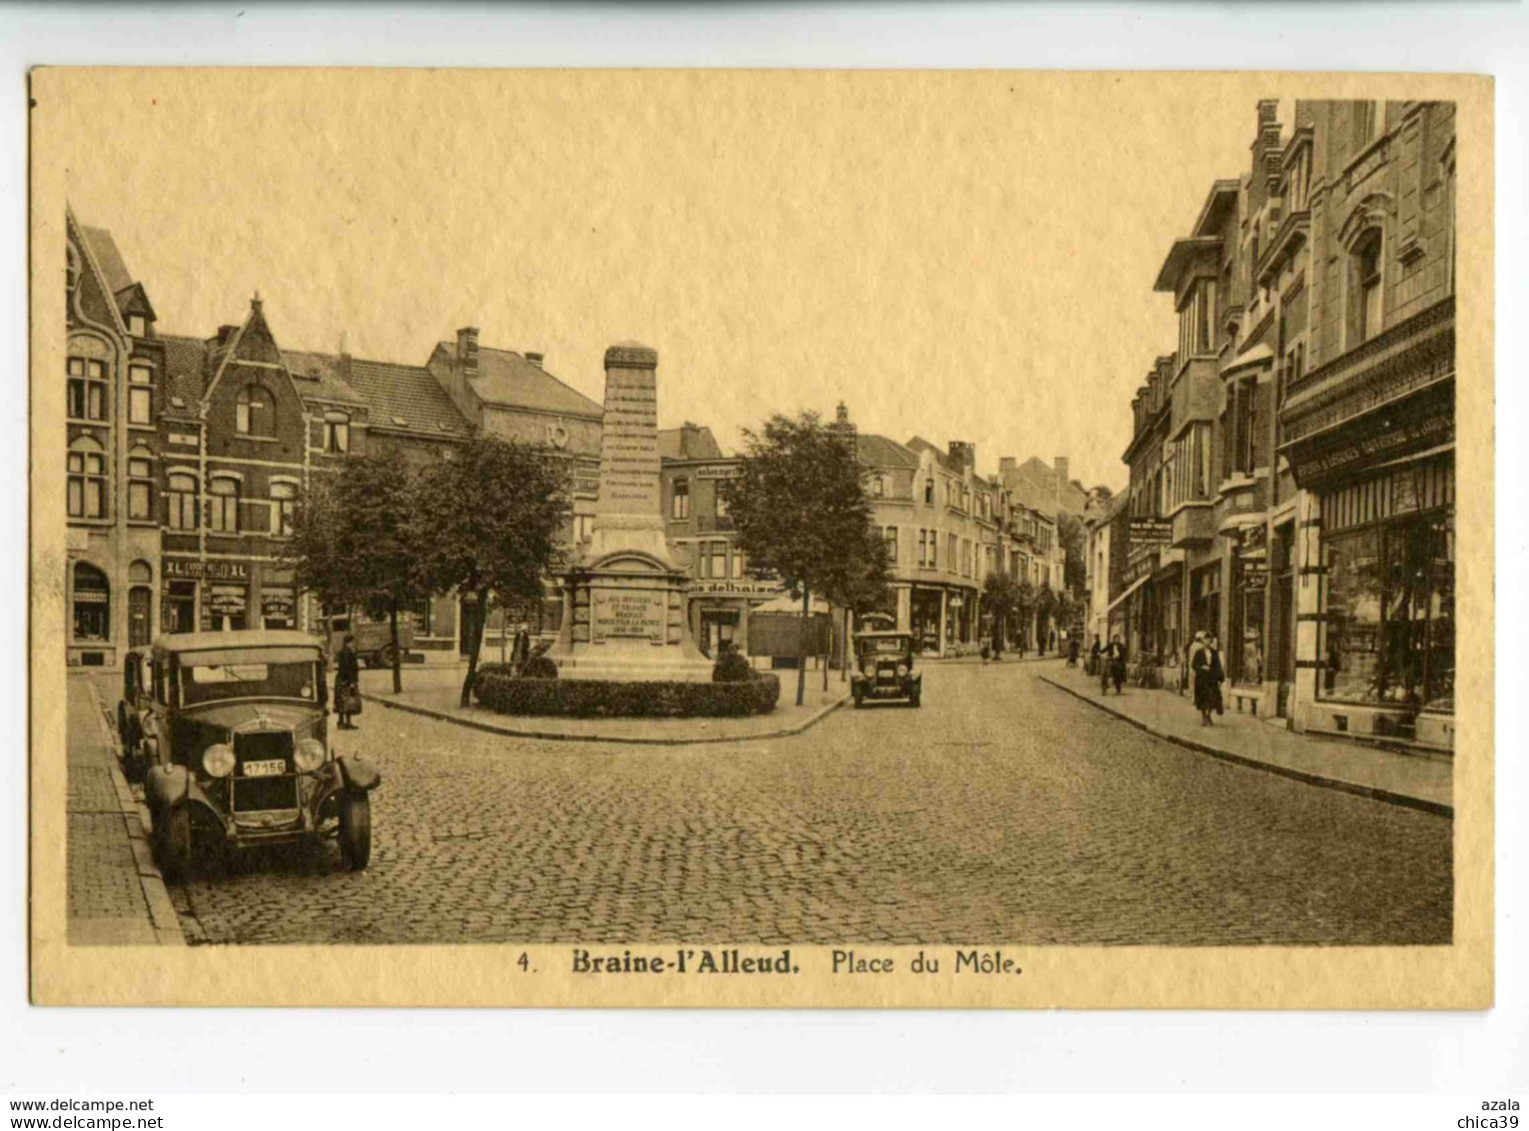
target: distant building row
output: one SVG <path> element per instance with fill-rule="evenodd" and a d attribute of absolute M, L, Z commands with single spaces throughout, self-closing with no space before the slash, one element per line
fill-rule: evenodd
<path fill-rule="evenodd" d="M 1125 637 L 1131 652 L 1170 686 L 1181 682 L 1193 632 L 1211 630 L 1222 640 L 1229 673 L 1229 706 L 1305 730 L 1364 735 L 1440 748 L 1452 747 L 1454 702 L 1455 115 L 1450 103 L 1298 101 L 1289 122 L 1278 121 L 1278 102 L 1260 102 L 1250 170 L 1237 178 L 1214 183 L 1189 234 L 1173 243 L 1154 288 L 1172 295 L 1181 321 L 1178 348 L 1155 360 L 1134 399 L 1129 492 L 1090 515 L 1090 632 Z"/>
<path fill-rule="evenodd" d="M 132 277 L 110 232 L 80 224 L 68 213 L 66 413 L 68 559 L 65 578 L 69 664 L 109 668 L 162 632 L 251 628 L 319 628 L 323 612 L 309 595 L 298 594 L 282 553 L 301 499 L 350 455 L 382 451 L 417 464 L 434 459 L 478 428 L 509 439 L 540 442 L 567 456 L 574 488 L 570 542 L 588 538 L 597 492 L 603 408 L 548 373 L 541 354 L 487 348 L 470 327 L 435 345 L 422 366 L 283 348 L 258 297 L 239 324 L 224 325 L 206 339 L 161 333 L 146 288 Z M 983 581 L 994 570 L 1061 591 L 1064 561 L 1055 516 L 1082 512 L 1086 495 L 1060 458 L 1055 466 L 1004 459 L 997 477 L 977 474 L 973 446 L 859 435 L 856 448 L 869 477 L 878 522 L 895 564 L 892 615 L 932 651 L 970 651 L 994 629 L 981 607 Z M 717 486 L 737 473 L 740 459 L 723 455 L 709 428 L 689 424 L 660 433 L 663 505 L 669 539 L 691 566 L 690 620 L 695 637 L 711 653 L 724 639 L 747 649 L 750 610 L 783 602 L 779 584 L 756 576 L 740 552 Z M 416 648 L 451 655 L 462 646 L 464 608 L 453 598 L 440 596 L 413 609 Z M 555 592 L 541 605 L 492 615 L 490 648 L 520 621 L 542 635 L 558 631 L 562 606 Z M 1004 625 L 1006 638 L 1034 644 L 1050 625 Z M 843 408 L 836 426 L 855 432 Z"/>

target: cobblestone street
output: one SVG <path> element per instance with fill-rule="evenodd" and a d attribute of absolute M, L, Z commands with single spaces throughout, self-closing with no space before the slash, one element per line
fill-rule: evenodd
<path fill-rule="evenodd" d="M 372 706 L 359 733 L 336 733 L 341 750 L 363 750 L 381 763 L 385 785 L 374 797 L 375 845 L 371 869 L 359 875 L 340 871 L 332 850 L 318 858 L 270 852 L 248 858 L 231 875 L 206 877 L 171 890 L 192 943 L 669 941 L 1104 944 L 1439 944 L 1451 939 L 1451 821 L 1225 764 L 1142 734 L 1036 679 L 1035 666 L 928 665 L 924 708 L 843 709 L 796 738 L 734 745 L 633 748 L 519 741 Z"/>

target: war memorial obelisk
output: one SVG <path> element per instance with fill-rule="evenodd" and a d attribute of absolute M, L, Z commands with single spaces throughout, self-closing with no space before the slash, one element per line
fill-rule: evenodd
<path fill-rule="evenodd" d="M 691 639 L 686 610 L 689 570 L 673 556 L 666 541 L 661 505 L 660 459 L 657 436 L 656 350 L 628 341 L 610 347 L 603 358 L 606 372 L 599 492 L 590 541 L 565 576 L 565 617 L 558 641 L 550 654 L 564 679 L 710 681 L 713 667 Z"/>

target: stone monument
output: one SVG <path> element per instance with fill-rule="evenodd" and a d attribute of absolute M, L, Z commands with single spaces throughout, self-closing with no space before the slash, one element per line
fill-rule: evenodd
<path fill-rule="evenodd" d="M 603 358 L 606 372 L 599 491 L 590 540 L 564 578 L 564 623 L 551 655 L 564 679 L 710 681 L 713 667 L 691 639 L 686 608 L 688 568 L 671 554 L 665 535 L 657 435 L 656 350 L 631 342 L 611 346 Z"/>

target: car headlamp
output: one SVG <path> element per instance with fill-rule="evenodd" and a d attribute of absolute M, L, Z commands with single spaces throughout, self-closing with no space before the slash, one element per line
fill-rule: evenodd
<path fill-rule="evenodd" d="M 207 774 L 214 778 L 223 778 L 229 776 L 234 770 L 236 763 L 235 753 L 231 746 L 219 742 L 207 748 L 202 757 L 202 765 Z"/>
<path fill-rule="evenodd" d="M 907 663 L 899 663 L 896 669 L 896 673 L 899 678 L 906 677 L 909 670 Z"/>
<path fill-rule="evenodd" d="M 325 749 L 322 743 L 316 738 L 308 737 L 297 743 L 295 750 L 295 763 L 299 772 L 312 772 L 323 765 L 325 758 Z"/>

